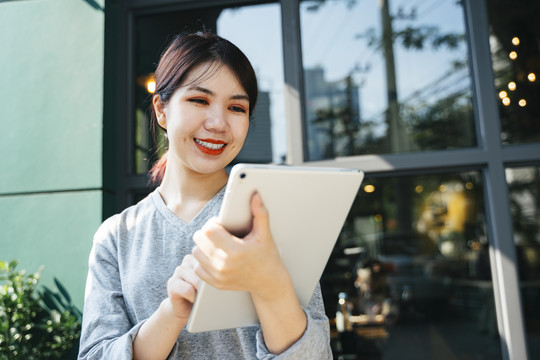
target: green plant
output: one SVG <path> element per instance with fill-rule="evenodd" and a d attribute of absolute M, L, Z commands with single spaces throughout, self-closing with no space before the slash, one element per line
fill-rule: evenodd
<path fill-rule="evenodd" d="M 59 281 L 55 277 L 55 283 L 59 291 L 58 293 L 42 285 L 43 291 L 37 288 L 42 268 L 32 274 L 27 274 L 25 270 L 15 271 L 19 261 L 14 260 L 9 262 L 0 261 L 0 360 L 8 359 L 13 360 L 29 360 L 68 359 L 76 356 L 78 341 L 80 336 L 81 312 L 72 304 L 69 294 Z"/>

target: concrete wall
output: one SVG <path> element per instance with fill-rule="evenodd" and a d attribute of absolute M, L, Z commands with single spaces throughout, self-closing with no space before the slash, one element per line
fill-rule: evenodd
<path fill-rule="evenodd" d="M 93 235 L 102 220 L 102 149 L 103 103 L 104 0 L 14 0 L 0 3 L 0 260 L 20 259 L 20 268 L 33 272 L 41 265 L 45 265 L 42 283 L 51 286 L 53 277 L 57 277 L 67 288 L 78 306 L 82 307 L 88 255 Z"/>

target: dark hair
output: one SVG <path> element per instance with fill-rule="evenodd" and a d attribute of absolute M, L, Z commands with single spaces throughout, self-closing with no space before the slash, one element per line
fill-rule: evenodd
<path fill-rule="evenodd" d="M 180 87 L 184 85 L 185 80 L 192 69 L 200 64 L 219 65 L 207 67 L 213 71 L 217 70 L 221 66 L 227 66 L 233 73 L 249 97 L 249 115 L 252 115 L 258 97 L 258 88 L 256 76 L 250 62 L 241 50 L 231 42 L 209 31 L 200 31 L 195 33 L 183 33 L 175 37 L 164 52 L 161 57 L 154 75 L 156 86 L 155 94 L 159 95 L 161 102 L 167 104 L 174 92 Z M 161 183 L 164 175 L 167 161 L 167 152 L 155 164 L 149 172 L 151 181 L 156 184 Z M 158 126 L 155 110 L 152 105 L 151 110 L 151 117 L 153 126 L 156 130 Z"/>

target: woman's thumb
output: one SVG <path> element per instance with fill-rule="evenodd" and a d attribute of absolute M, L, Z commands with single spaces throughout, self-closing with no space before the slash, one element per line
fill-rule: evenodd
<path fill-rule="evenodd" d="M 259 193 L 256 192 L 252 197 L 251 202 L 251 209 L 253 216 L 253 228 L 258 231 L 262 227 L 266 228 L 269 226 L 268 221 L 269 221 L 268 216 L 268 212 L 265 206 Z"/>

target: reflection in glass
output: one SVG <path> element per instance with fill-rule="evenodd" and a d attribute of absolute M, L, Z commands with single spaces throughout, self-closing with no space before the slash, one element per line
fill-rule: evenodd
<path fill-rule="evenodd" d="M 540 301 L 540 167 L 525 167 L 523 168 L 510 168 L 506 170 L 506 176 L 509 189 L 511 211 L 518 264 L 522 302 L 524 313 L 524 318 L 527 337 L 528 354 L 531 359 L 540 359 L 540 312 L 538 308 Z"/>
<path fill-rule="evenodd" d="M 471 98 L 471 85 L 469 76 L 462 4 L 452 0 L 436 0 L 410 3 L 393 1 L 359 1 L 339 0 L 335 1 L 301 1 L 301 21 L 305 91 L 305 113 L 307 124 L 307 160 L 331 159 L 335 157 L 373 153 L 392 153 L 472 147 L 476 145 Z"/>
<path fill-rule="evenodd" d="M 135 76 L 134 145 L 133 150 L 134 154 L 133 171 L 137 174 L 144 174 L 164 151 L 163 147 L 166 143 L 163 133 L 159 132 L 157 142 L 152 137 L 149 112 L 152 93 L 152 73 L 166 44 L 177 34 L 189 29 L 196 30 L 205 27 L 230 40 L 242 50 L 250 60 L 256 72 L 259 83 L 259 98 L 251 122 L 249 132 L 243 149 L 234 162 L 271 162 L 282 163 L 286 153 L 283 96 L 283 75 L 280 12 L 279 4 L 260 5 L 229 8 L 219 7 L 198 9 L 139 16 L 135 18 L 135 52 L 134 56 Z"/>
<path fill-rule="evenodd" d="M 488 10 L 490 27 L 490 43 L 494 76 L 502 130 L 501 137 L 503 144 L 527 143 L 540 141 L 540 82 L 536 79 L 540 73 L 540 45 L 538 41 L 540 37 L 540 6 L 538 2 L 521 1 L 510 4 L 501 0 L 491 0 L 486 2 Z"/>
<path fill-rule="evenodd" d="M 367 178 L 364 182 L 322 277 L 321 282 L 327 314 L 331 320 L 332 344 L 335 358 L 395 360 L 452 358 L 461 359 L 501 359 L 497 327 L 483 205 L 483 186 L 480 172 L 458 173 L 389 178 Z"/>

